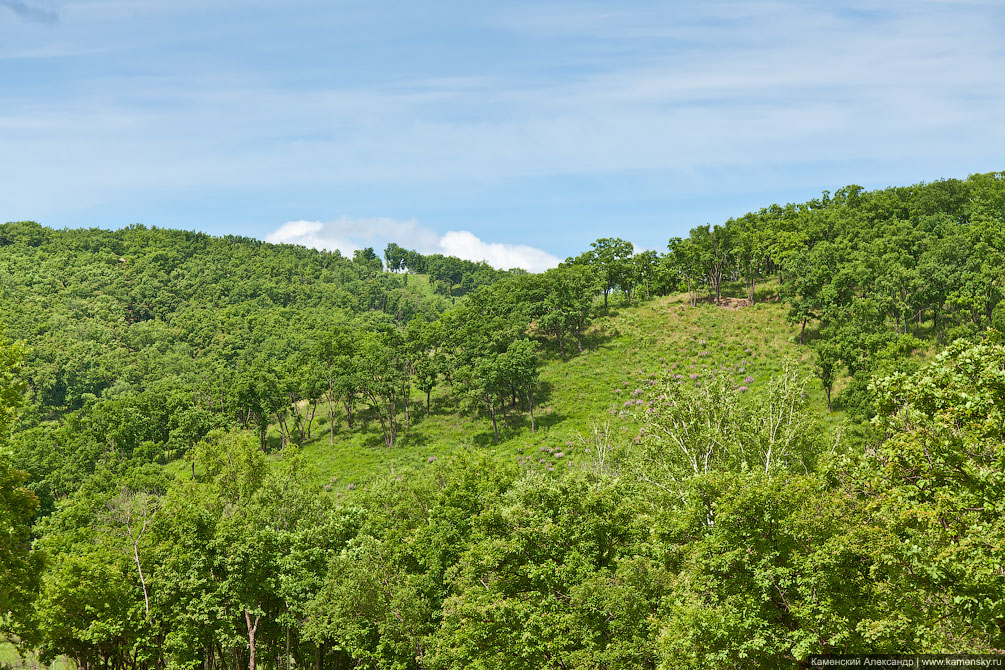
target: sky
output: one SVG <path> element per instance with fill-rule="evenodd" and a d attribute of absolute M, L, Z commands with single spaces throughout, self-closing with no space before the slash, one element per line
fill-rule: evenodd
<path fill-rule="evenodd" d="M 623 237 L 641 248 L 664 249 L 668 238 L 776 203 L 801 202 L 849 184 L 880 188 L 1005 169 L 1005 3 L 958 0 L 811 1 L 807 0 L 557 2 L 546 0 L 388 2 L 383 0 L 0 0 L 0 220 L 33 220 L 53 228 L 151 226 L 243 235 L 350 252 L 396 240 L 401 246 L 540 271 L 586 249 L 597 237 Z"/>

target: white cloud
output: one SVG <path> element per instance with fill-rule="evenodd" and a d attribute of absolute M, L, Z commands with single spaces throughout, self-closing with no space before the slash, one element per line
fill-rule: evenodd
<path fill-rule="evenodd" d="M 348 256 L 358 249 L 372 246 L 380 255 L 388 242 L 394 242 L 407 249 L 414 249 L 425 254 L 437 253 L 474 261 L 484 261 L 499 269 L 522 268 L 532 272 L 540 272 L 558 265 L 560 259 L 542 250 L 525 244 L 509 244 L 484 241 L 469 231 L 448 231 L 442 236 L 413 220 L 403 221 L 387 218 L 352 218 L 344 217 L 330 222 L 298 220 L 285 223 L 265 238 L 267 242 L 297 244 L 314 248 L 339 251 Z"/>

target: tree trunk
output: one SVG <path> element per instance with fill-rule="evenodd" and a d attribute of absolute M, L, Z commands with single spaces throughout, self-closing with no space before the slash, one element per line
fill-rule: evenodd
<path fill-rule="evenodd" d="M 498 445 L 498 430 L 495 416 L 495 412 L 490 399 L 487 403 L 492 423 L 494 434 L 494 443 Z"/>
<path fill-rule="evenodd" d="M 280 430 L 281 436 L 281 451 L 284 451 L 289 439 L 288 436 L 288 427 L 285 419 L 279 419 L 278 422 Z"/>
<path fill-rule="evenodd" d="M 533 435 L 535 432 L 535 422 L 533 409 L 533 399 L 532 392 L 528 391 L 526 395 L 528 400 L 530 417 L 531 423 L 531 431 Z"/>
<path fill-rule="evenodd" d="M 396 438 L 397 429 L 396 418 L 396 404 L 393 400 L 391 403 L 390 410 L 389 424 L 391 441 L 389 446 L 393 446 L 394 442 Z"/>
<path fill-rule="evenodd" d="M 430 401 L 431 389 L 429 389 L 426 393 L 426 416 L 429 417 L 430 413 Z"/>
<path fill-rule="evenodd" d="M 248 634 L 249 644 L 249 662 L 248 666 L 249 670 L 256 670 L 255 661 L 256 645 L 255 636 L 260 619 L 260 616 L 256 616 L 254 620 L 254 624 L 252 624 L 250 612 L 245 608 L 245 616 Z"/>
<path fill-rule="evenodd" d="M 803 337 L 807 321 L 808 320 L 804 317 L 802 321 L 801 332 L 800 330 L 799 340 L 799 344 L 802 345 L 803 343 Z"/>
<path fill-rule="evenodd" d="M 136 564 L 141 585 L 144 597 L 146 618 L 150 618 L 150 609 L 148 593 L 144 575 L 142 570 L 138 547 L 139 538 L 142 536 L 143 530 L 134 540 L 131 530 L 128 530 L 127 524 L 127 531 L 133 544 L 134 554 L 134 559 Z M 146 521 L 144 518 L 143 531 L 146 526 Z"/>

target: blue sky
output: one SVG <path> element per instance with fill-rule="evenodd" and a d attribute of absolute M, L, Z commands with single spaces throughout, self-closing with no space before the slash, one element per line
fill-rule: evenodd
<path fill-rule="evenodd" d="M 396 240 L 405 245 L 538 269 L 586 248 L 597 236 L 621 236 L 644 248 L 663 248 L 668 237 L 776 202 L 798 202 L 853 182 L 873 189 L 1005 168 L 1005 2 L 952 1 L 816 2 L 791 0 L 726 2 L 463 2 L 152 0 L 0 0 L 0 220 L 32 219 L 53 227 L 119 227 L 134 223 L 351 249 Z"/>

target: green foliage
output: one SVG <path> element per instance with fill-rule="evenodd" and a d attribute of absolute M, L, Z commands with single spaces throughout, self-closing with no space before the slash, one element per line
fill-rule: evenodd
<path fill-rule="evenodd" d="M 21 402 L 22 383 L 19 374 L 23 356 L 23 346 L 4 341 L 0 333 L 0 633 L 17 634 L 30 638 L 32 630 L 24 623 L 31 618 L 28 609 L 35 594 L 42 557 L 31 550 L 31 533 L 30 524 L 38 507 L 38 499 L 25 485 L 27 474 L 10 466 L 7 446 L 9 427 L 15 421 Z"/>
<path fill-rule="evenodd" d="M 651 634 L 645 616 L 659 592 L 660 583 L 649 583 L 646 566 L 631 561 L 619 570 L 619 560 L 632 556 L 641 532 L 617 482 L 572 476 L 555 482 L 541 476 L 526 476 L 505 494 L 499 504 L 477 516 L 470 545 L 450 573 L 451 594 L 443 604 L 443 623 L 436 637 L 430 667 L 525 668 L 636 667 L 651 655 Z"/>
<path fill-rule="evenodd" d="M 664 667 L 744 667 L 761 668 L 800 667 L 811 654 L 907 651 L 905 612 L 892 603 L 880 580 L 891 570 L 878 559 L 892 538 L 862 522 L 858 502 L 834 491 L 817 477 L 783 474 L 772 476 L 751 472 L 738 476 L 715 473 L 692 480 L 686 503 L 667 524 L 668 550 L 679 577 L 675 580 L 658 641 Z"/>
<path fill-rule="evenodd" d="M 598 239 L 590 251 L 538 276 L 387 245 L 383 261 L 372 248 L 342 255 L 137 226 L 121 231 L 51 231 L 29 223 L 0 225 L 0 304 L 12 335 L 32 347 L 0 343 L 0 631 L 48 661 L 64 654 L 79 666 L 123 668 L 538 668 L 803 667 L 812 653 L 987 651 L 1002 649 L 1005 473 L 1005 353 L 998 333 L 1005 248 L 1005 179 L 993 174 L 878 192 L 850 186 L 804 204 L 770 207 L 670 240 L 667 254 L 639 252 L 619 237 Z M 688 295 L 650 300 L 651 296 L 686 289 Z"/>
<path fill-rule="evenodd" d="M 922 631 L 932 647 L 952 643 L 972 649 L 1000 648 L 1005 640 L 1000 624 L 1005 607 L 1000 586 L 1000 567 L 1005 559 L 1005 528 L 1000 511 L 1005 495 L 1005 347 L 999 344 L 970 344 L 957 342 L 917 373 L 893 375 L 876 382 L 878 425 L 886 436 L 866 462 L 861 487 L 880 492 L 875 499 L 876 512 L 904 543 L 899 552 L 911 575 L 900 587 L 919 609 L 935 601 L 941 613 L 924 617 Z"/>

